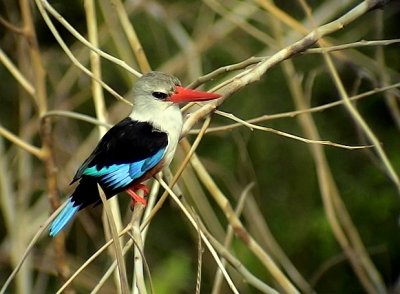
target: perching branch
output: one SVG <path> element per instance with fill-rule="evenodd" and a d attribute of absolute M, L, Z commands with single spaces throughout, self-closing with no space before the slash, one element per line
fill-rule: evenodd
<path fill-rule="evenodd" d="M 229 80 L 224 82 L 224 88 L 218 93 L 223 94 L 223 97 L 214 102 L 210 102 L 192 114 L 191 118 L 186 121 L 183 129 L 183 133 L 186 134 L 198 120 L 212 112 L 226 99 L 239 90 L 244 87 L 259 80 L 268 70 L 284 61 L 285 60 L 302 52 L 314 44 L 323 37 L 338 31 L 362 16 L 371 10 L 381 6 L 386 1 L 368 1 L 368 0 L 361 3 L 351 10 L 339 18 L 327 24 L 323 25 L 309 33 L 305 37 L 281 50 L 265 60 L 257 64 L 257 65 L 238 74 Z"/>

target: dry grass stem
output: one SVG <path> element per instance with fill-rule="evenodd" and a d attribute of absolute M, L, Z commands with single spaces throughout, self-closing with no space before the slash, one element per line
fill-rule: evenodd
<path fill-rule="evenodd" d="M 191 157 L 200 143 L 203 136 L 204 136 L 205 132 L 211 121 L 211 117 L 208 117 L 204 122 L 202 127 L 199 133 L 182 163 L 180 165 L 169 185 L 172 189 L 176 183 L 190 161 Z M 141 229 L 143 230 L 159 210 L 167 198 L 168 194 L 166 190 L 161 196 L 157 203 L 145 219 L 142 224 Z M 185 144 L 190 144 L 185 137 L 181 142 L 185 142 Z"/>
<path fill-rule="evenodd" d="M 195 215 L 195 222 L 196 220 L 198 231 L 197 229 L 198 238 L 197 255 L 198 253 L 197 266 L 196 285 L 195 292 L 196 294 L 200 294 L 201 292 L 201 285 L 202 271 L 203 251 L 202 241 L 201 236 L 200 229 L 199 220 L 197 215 Z M 224 264 L 224 262 L 221 258 L 221 264 Z M 223 272 L 219 271 L 221 274 L 221 280 L 222 278 L 222 273 Z M 193 209 L 190 210 L 194 211 Z"/>
<path fill-rule="evenodd" d="M 110 228 L 111 234 L 113 241 L 118 268 L 121 293 L 125 294 L 129 293 L 129 289 L 127 277 L 125 261 L 123 256 L 121 244 L 117 230 L 115 222 L 113 213 L 111 209 L 104 193 L 99 184 L 98 186 L 99 192 L 109 224 Z"/>
<path fill-rule="evenodd" d="M 179 206 L 187 218 L 193 226 L 200 234 L 202 239 L 206 246 L 209 250 L 221 271 L 222 271 L 226 281 L 233 292 L 234 293 L 239 293 L 230 277 L 226 271 L 220 259 L 212 246 L 204 234 L 197 225 L 197 224 L 194 219 L 191 215 L 189 211 L 185 208 L 179 199 L 175 194 L 169 187 L 162 179 L 163 178 L 158 177 L 157 179 L 160 183 L 161 185 L 169 194 Z"/>
<path fill-rule="evenodd" d="M 382 147 L 380 142 L 354 105 L 352 104 L 341 80 L 331 58 L 327 52 L 322 54 L 323 55 L 333 79 L 343 101 L 345 106 L 348 110 L 354 119 L 361 128 L 369 140 L 373 145 L 385 168 L 389 176 L 400 193 L 400 180 L 398 175 Z"/>
<path fill-rule="evenodd" d="M 26 142 L 25 142 L 19 137 L 15 135 L 6 129 L 4 127 L 0 126 L 0 135 L 7 139 L 24 150 L 30 153 L 39 159 L 43 159 L 44 155 L 42 149 L 36 147 L 31 145 Z"/>
<path fill-rule="evenodd" d="M 247 198 L 249 191 L 254 187 L 255 183 L 253 182 L 248 185 L 245 188 L 241 194 L 235 209 L 235 213 L 238 219 L 240 216 L 244 207 L 246 198 Z M 221 289 L 222 277 L 222 272 L 218 269 L 215 277 L 211 294 L 216 294 L 220 293 Z M 232 226 L 229 225 L 226 231 L 226 235 L 223 244 L 224 249 L 229 249 L 231 243 L 234 236 L 234 232 Z M 224 265 L 226 264 L 226 260 L 221 260 Z"/>
<path fill-rule="evenodd" d="M 143 272 L 144 264 L 144 244 L 141 233 L 140 226 L 141 221 L 145 208 L 142 203 L 136 203 L 134 209 L 131 224 L 132 222 L 132 238 L 135 244 L 134 253 L 134 275 L 132 287 L 132 293 L 140 293 L 146 294 L 147 292 L 145 284 L 144 276 Z M 140 191 L 137 192 L 142 193 L 138 196 L 143 196 L 143 193 Z"/>
<path fill-rule="evenodd" d="M 320 112 L 338 106 L 343 105 L 343 101 L 341 100 L 319 106 L 306 108 L 306 109 L 280 113 L 276 114 L 272 114 L 264 115 L 250 119 L 244 121 L 246 122 L 252 124 L 270 120 L 285 118 L 293 118 L 299 115 Z M 355 101 L 376 94 L 384 92 L 389 92 L 392 90 L 400 88 L 400 83 L 395 83 L 395 84 L 373 89 L 360 94 L 355 95 L 349 98 L 351 101 Z M 238 122 L 233 124 L 227 124 L 223 126 L 219 127 L 208 127 L 205 134 L 230 130 L 236 128 L 246 126 L 242 123 Z M 198 134 L 200 130 L 194 129 L 189 131 L 188 130 L 188 134 Z"/>
<path fill-rule="evenodd" d="M 203 231 L 204 231 L 212 244 L 216 250 L 234 269 L 240 273 L 247 282 L 263 293 L 274 294 L 280 293 L 265 283 L 255 276 L 236 258 L 227 250 L 225 246 L 221 244 L 202 226 Z"/>
<path fill-rule="evenodd" d="M 304 138 L 290 134 L 289 134 L 285 132 L 270 128 L 266 127 L 259 126 L 248 122 L 244 120 L 240 119 L 234 115 L 230 113 L 226 113 L 221 111 L 216 111 L 216 113 L 220 115 L 239 122 L 241 124 L 251 129 L 251 130 L 255 129 L 273 133 L 286 137 L 294 139 L 303 142 L 311 144 L 329 145 L 335 147 L 352 150 L 369 148 L 373 146 L 352 146 L 340 144 L 328 141 L 314 140 Z"/>
<path fill-rule="evenodd" d="M 334 81 L 339 91 L 342 98 L 345 102 L 345 105 L 353 117 L 360 126 L 374 146 L 383 163 L 386 168 L 389 175 L 399 191 L 400 191 L 400 181 L 398 176 L 391 164 L 379 142 L 375 135 L 357 110 L 351 103 L 348 98 L 347 92 L 346 92 L 329 55 L 324 53 L 324 58 L 332 75 Z M 363 281 L 367 291 L 371 293 L 382 293 L 386 292 L 382 279 L 369 258 L 363 258 L 361 261 L 363 268 L 369 276 L 370 281 L 372 284 L 370 287 L 367 279 L 360 279 Z M 363 252 L 362 256 L 366 257 L 367 255 L 363 245 L 362 246 Z M 351 230 L 350 236 L 354 235 L 355 231 Z M 362 245 L 361 241 L 358 245 Z M 361 249 L 356 247 L 357 250 Z"/>
<path fill-rule="evenodd" d="M 13 270 L 13 271 L 9 276 L 3 285 L 0 291 L 0 294 L 5 294 L 8 287 L 19 271 L 23 264 L 26 259 L 29 255 L 42 234 L 48 227 L 50 223 L 54 220 L 60 211 L 64 208 L 65 204 L 63 204 L 56 210 L 53 213 L 39 229 L 35 234 L 28 245 L 20 260 Z"/>
<path fill-rule="evenodd" d="M 220 190 L 207 172 L 205 168 L 197 157 L 194 154 L 191 159 L 191 163 L 194 169 L 203 183 L 207 188 L 222 211 L 224 212 L 225 216 L 234 230 L 237 237 L 256 255 L 283 289 L 288 293 L 297 293 L 299 292 L 275 263 L 268 253 L 263 250 L 259 245 L 248 233 L 240 221 L 236 216 L 226 197 Z"/>
<path fill-rule="evenodd" d="M 387 40 L 370 40 L 372 41 L 363 40 L 356 42 L 345 44 L 340 45 L 332 46 L 321 48 L 312 48 L 308 49 L 301 54 L 323 54 L 323 52 L 327 52 L 338 51 L 356 48 L 363 47 L 385 46 L 396 44 L 400 42 L 400 39 L 389 39 Z"/>
<path fill-rule="evenodd" d="M 362 260 L 370 260 L 366 254 L 362 244 L 351 222 L 350 218 L 346 217 L 347 213 L 336 188 L 323 152 L 322 148 L 316 148 L 312 150 L 315 154 L 315 159 L 317 163 L 319 175 L 321 191 L 328 219 L 337 239 L 347 254 L 354 270 L 358 276 L 364 287 L 368 292 L 372 293 L 377 290 L 381 293 L 382 287 L 378 279 L 372 276 L 368 277 L 366 273 L 371 272 L 375 272 L 374 267 L 371 263 L 367 262 L 362 265 L 359 263 L 358 258 Z M 297 106 L 301 109 L 308 107 L 301 89 L 299 78 L 292 78 L 297 76 L 294 71 L 294 65 L 290 62 L 284 63 L 284 69 L 287 76 L 288 83 L 291 90 Z M 315 138 L 319 137 L 317 129 L 311 117 L 306 115 L 301 122 L 306 133 Z M 302 0 L 301 2 L 306 12 L 309 12 L 308 7 Z M 357 240 L 357 246 L 348 242 L 352 240 Z M 350 239 L 345 235 L 346 230 L 349 233 Z M 345 221 L 340 224 L 340 219 Z M 338 218 L 338 214 L 341 214 L 341 218 Z"/>
<path fill-rule="evenodd" d="M 83 44 L 102 57 L 120 66 L 132 74 L 138 77 L 142 75 L 137 71 L 131 67 L 123 61 L 101 50 L 95 45 L 88 41 L 71 25 L 47 2 L 49 1 L 43 0 L 37 1 L 35 0 L 37 5 L 39 9 L 44 8 L 52 14 L 73 36 Z M 41 12 L 44 18 L 49 19 L 46 12 L 43 10 Z M 49 22 L 48 24 L 50 28 Z"/>
<path fill-rule="evenodd" d="M 115 91 L 102 80 L 99 79 L 92 74 L 93 73 L 80 63 L 69 49 L 65 42 L 63 40 L 53 23 L 46 12 L 42 5 L 41 0 L 35 0 L 37 6 L 41 14 L 47 25 L 63 50 L 70 59 L 73 64 L 75 65 L 86 74 L 101 85 L 101 86 L 117 99 L 129 105 L 133 105 L 125 99 Z"/>
<path fill-rule="evenodd" d="M 110 246 L 114 243 L 114 238 L 108 241 L 100 248 L 80 266 L 69 278 L 56 293 L 63 293 L 64 291 L 81 272 L 86 268 Z M 97 291 L 96 289 L 101 287 L 106 279 L 111 275 L 117 265 L 117 260 L 114 260 L 113 264 L 110 267 L 106 273 L 103 277 L 102 281 L 99 282 L 93 290 L 93 293 Z M 131 229 L 131 225 L 126 226 L 118 235 L 119 238 L 124 235 L 128 233 Z M 123 251 L 123 255 L 125 255 L 126 251 L 132 246 L 133 242 L 128 242 L 124 247 Z"/>
<path fill-rule="evenodd" d="M 26 78 L 18 69 L 18 67 L 14 65 L 1 48 L 0 49 L 0 61 L 9 71 L 15 78 L 18 82 L 31 96 L 35 96 L 35 90 L 33 86 Z"/>
<path fill-rule="evenodd" d="M 316 1 L 298 0 L 289 5 L 264 0 L 186 1 L 153 2 L 149 1 L 93 0 L 56 4 L 45 0 L 4 2 L 0 23 L 3 29 L 0 56 L 1 93 L 0 132 L 0 215 L 2 219 L 0 253 L 0 293 L 148 293 L 226 293 L 291 293 L 346 292 L 387 293 L 399 289 L 398 221 L 400 181 L 398 174 L 398 159 L 400 120 L 400 94 L 398 48 L 400 41 L 398 30 L 400 7 L 397 2 L 384 0 Z M 122 120 L 132 109 L 132 81 L 152 69 L 177 75 L 190 88 L 201 88 L 223 95 L 215 101 L 190 103 L 183 107 L 184 125 L 174 161 L 146 185 L 151 188 L 147 205 L 136 204 L 133 213 L 128 207 L 130 198 L 121 195 L 108 200 L 99 186 L 103 208 L 89 208 L 79 213 L 72 226 L 54 238 L 40 237 L 61 209 L 60 198 L 67 199 L 75 187 L 68 184 L 71 177 L 113 123 Z M 283 140 L 266 132 L 293 139 Z"/>
<path fill-rule="evenodd" d="M 111 0 L 112 5 L 115 9 L 117 13 L 123 29 L 131 46 L 137 60 L 137 62 L 141 70 L 141 72 L 145 73 L 151 71 L 151 67 L 144 52 L 143 48 L 132 24 L 130 21 L 126 11 L 123 4 L 120 0 Z M 134 73 L 138 76 L 140 76 L 137 72 Z"/>
<path fill-rule="evenodd" d="M 100 120 L 84 114 L 74 112 L 58 110 L 53 110 L 45 113 L 43 117 L 51 116 L 56 117 L 63 117 L 70 118 L 83 121 L 98 126 L 104 127 L 108 129 L 112 127 L 113 126 L 104 121 L 100 121 Z"/>

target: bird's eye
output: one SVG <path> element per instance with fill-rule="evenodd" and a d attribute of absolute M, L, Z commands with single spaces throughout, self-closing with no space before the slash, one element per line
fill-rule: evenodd
<path fill-rule="evenodd" d="M 168 94 L 161 92 L 156 92 L 158 91 L 154 92 L 153 91 L 152 96 L 158 99 L 166 99 L 168 96 Z"/>

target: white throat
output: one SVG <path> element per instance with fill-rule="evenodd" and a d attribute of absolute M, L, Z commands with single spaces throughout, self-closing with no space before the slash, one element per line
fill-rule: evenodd
<path fill-rule="evenodd" d="M 133 110 L 129 116 L 133 120 L 150 123 L 157 129 L 168 134 L 168 144 L 164 158 L 165 165 L 168 165 L 171 161 L 179 140 L 182 129 L 183 123 L 182 115 L 178 105 L 168 102 L 159 101 L 151 99 L 141 99 L 137 97 L 134 102 Z"/>

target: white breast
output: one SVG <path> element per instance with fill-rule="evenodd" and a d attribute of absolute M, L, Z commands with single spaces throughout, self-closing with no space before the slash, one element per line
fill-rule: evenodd
<path fill-rule="evenodd" d="M 140 103 L 141 99 L 137 99 L 137 103 L 134 104 L 134 108 L 130 116 L 134 120 L 148 122 L 161 131 L 166 132 L 168 136 L 168 143 L 164 158 L 164 165 L 169 165 L 174 155 L 180 136 L 182 130 L 183 122 L 181 111 L 177 105 L 170 102 L 165 102 L 153 100 L 152 102 L 147 100 L 146 103 Z"/>

